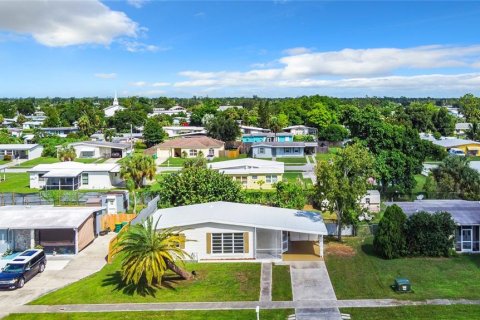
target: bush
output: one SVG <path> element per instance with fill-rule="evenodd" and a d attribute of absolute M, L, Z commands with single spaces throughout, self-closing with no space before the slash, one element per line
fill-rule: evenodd
<path fill-rule="evenodd" d="M 10 155 L 4 155 L 3 160 L 7 161 L 11 161 L 12 160 L 12 156 Z"/>
<path fill-rule="evenodd" d="M 449 213 L 447 212 L 439 212 L 432 214 L 425 212 L 419 212 L 409 217 L 405 225 L 407 245 L 409 255 L 416 256 L 431 256 L 435 257 L 442 256 L 448 257 L 454 245 L 454 236 L 456 226 Z"/>
<path fill-rule="evenodd" d="M 378 226 L 378 229 L 375 235 L 374 242 L 374 248 L 378 254 L 387 259 L 391 259 L 398 258 L 406 254 L 406 248 L 405 225 L 407 218 L 402 209 L 396 205 L 392 205 L 387 208 Z"/>

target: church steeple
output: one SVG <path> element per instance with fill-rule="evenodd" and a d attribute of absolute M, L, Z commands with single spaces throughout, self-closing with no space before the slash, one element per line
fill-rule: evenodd
<path fill-rule="evenodd" d="M 117 93 L 115 90 L 115 94 L 112 106 L 117 106 L 119 105 L 117 97 Z"/>

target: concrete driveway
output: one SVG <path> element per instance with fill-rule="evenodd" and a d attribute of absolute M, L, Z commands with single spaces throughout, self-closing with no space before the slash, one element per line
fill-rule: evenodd
<path fill-rule="evenodd" d="M 111 233 L 102 237 L 98 237 L 94 242 L 76 256 L 72 257 L 47 257 L 47 268 L 43 273 L 37 275 L 27 283 L 22 289 L 14 290 L 4 290 L 0 291 L 0 318 L 5 316 L 14 309 L 35 299 L 47 293 L 55 290 L 77 281 L 98 271 L 104 266 L 106 262 L 105 258 L 108 252 L 108 244 L 110 240 L 115 234 Z"/>

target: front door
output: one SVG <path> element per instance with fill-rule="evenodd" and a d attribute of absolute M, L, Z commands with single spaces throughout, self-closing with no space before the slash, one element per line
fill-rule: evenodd
<path fill-rule="evenodd" d="M 462 228 L 462 251 L 464 252 L 468 252 L 472 251 L 472 230 L 471 228 L 467 229 Z"/>

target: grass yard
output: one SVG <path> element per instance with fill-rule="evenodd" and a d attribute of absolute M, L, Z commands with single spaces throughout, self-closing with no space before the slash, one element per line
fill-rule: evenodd
<path fill-rule="evenodd" d="M 106 161 L 108 159 L 102 158 L 77 158 L 73 161 L 83 163 L 102 163 Z"/>
<path fill-rule="evenodd" d="M 332 147 L 331 149 L 330 147 L 328 153 L 317 153 L 315 156 L 317 161 L 323 161 L 331 159 L 334 155 L 338 153 L 338 151 L 342 148 L 336 147 Z"/>
<path fill-rule="evenodd" d="M 282 162 L 287 165 L 302 165 L 307 163 L 307 161 L 305 157 L 285 157 L 287 158 L 280 157 L 276 157 L 276 160 L 274 161 Z"/>
<path fill-rule="evenodd" d="M 292 296 L 292 292 L 290 271 L 290 267 L 287 265 L 273 265 L 272 276 L 272 301 L 291 301 L 293 297 Z"/>
<path fill-rule="evenodd" d="M 461 255 L 450 258 L 409 258 L 389 260 L 385 260 L 376 256 L 373 251 L 373 240 L 371 236 L 364 240 L 360 238 L 347 239 L 349 246 L 331 242 L 327 247 L 326 265 L 338 299 L 362 299 L 389 298 L 413 300 L 451 298 L 480 299 L 480 255 Z M 403 277 L 410 280 L 414 293 L 400 294 L 395 293 L 390 287 L 396 277 Z"/>
<path fill-rule="evenodd" d="M 171 157 L 164 162 L 159 166 L 163 167 L 182 167 L 187 158 Z"/>
<path fill-rule="evenodd" d="M 423 192 L 425 191 L 424 187 L 426 180 L 427 177 L 421 174 L 418 174 L 414 176 L 414 178 L 416 182 L 415 189 L 414 187 L 413 192 L 414 194 Z"/>
<path fill-rule="evenodd" d="M 0 160 L 0 165 L 4 165 L 11 162 L 11 160 Z"/>
<path fill-rule="evenodd" d="M 304 183 L 306 188 L 311 188 L 313 185 L 312 180 L 309 178 L 303 178 L 303 176 L 301 172 L 297 172 L 287 171 L 283 174 L 283 180 L 287 182 L 294 182 L 298 180 L 299 178 Z"/>
<path fill-rule="evenodd" d="M 60 162 L 61 161 L 57 158 L 53 157 L 41 157 L 29 160 L 28 160 L 14 167 L 15 168 L 31 168 L 37 165 L 42 164 L 48 164 Z"/>
<path fill-rule="evenodd" d="M 0 182 L 0 192 L 26 193 L 33 193 L 38 192 L 38 189 L 30 189 L 29 186 L 30 182 L 30 178 L 28 173 L 5 173 L 6 180 Z M 4 175 L 0 173 L 0 177 L 3 179 Z"/>
<path fill-rule="evenodd" d="M 120 312 L 98 313 L 55 313 L 33 314 L 12 314 L 3 319 L 8 320 L 87 320 L 85 319 L 105 320 L 128 319 L 128 320 L 147 319 L 192 320 L 214 319 L 217 320 L 249 320 L 257 318 L 255 310 L 208 310 L 206 311 L 169 311 L 147 312 Z M 260 318 L 263 320 L 285 320 L 290 315 L 296 312 L 292 309 L 260 310 Z"/>
<path fill-rule="evenodd" d="M 409 306 L 380 308 L 343 308 L 339 310 L 343 313 L 351 314 L 351 320 L 382 320 L 386 319 L 393 320 L 408 320 L 412 319 L 419 320 L 428 320 L 432 319 L 439 320 L 463 320 L 480 319 L 480 306 L 476 305 L 455 305 L 445 306 L 427 305 L 425 306 Z"/>
<path fill-rule="evenodd" d="M 239 157 L 235 158 L 221 157 L 217 157 L 213 159 L 209 162 L 215 162 L 226 161 L 240 159 L 247 158 L 247 154 L 239 154 Z"/>
<path fill-rule="evenodd" d="M 117 257 L 111 265 L 107 265 L 99 272 L 70 285 L 41 297 L 31 304 L 84 304 L 111 303 L 137 303 L 160 302 L 183 302 L 206 301 L 255 301 L 259 299 L 260 281 L 260 264 L 252 263 L 187 263 L 186 268 L 190 271 L 194 270 L 198 273 L 196 279 L 189 281 L 180 280 L 175 274 L 168 274 L 162 287 L 151 294 L 143 292 L 138 292 L 122 283 L 119 270 L 121 261 Z"/>

